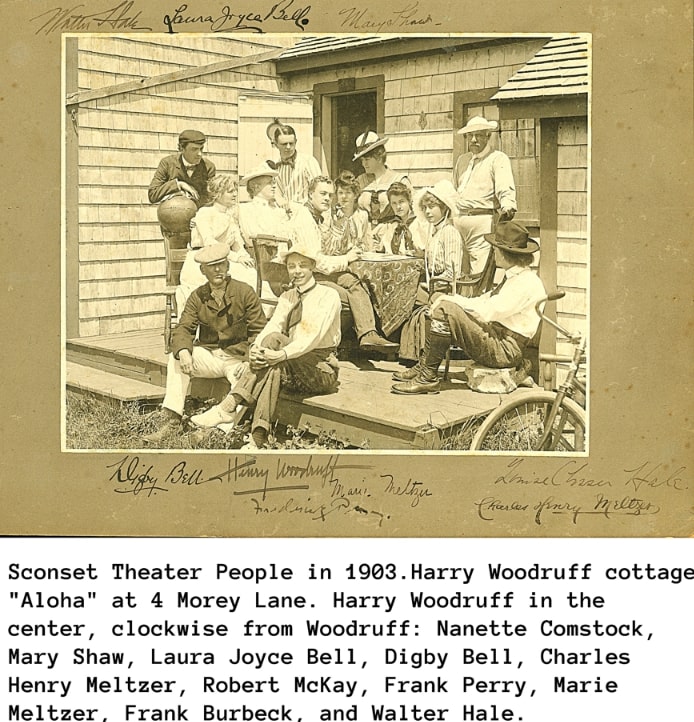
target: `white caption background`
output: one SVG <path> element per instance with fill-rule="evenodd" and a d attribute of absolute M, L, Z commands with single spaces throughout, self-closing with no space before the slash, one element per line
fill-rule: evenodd
<path fill-rule="evenodd" d="M 11 720 L 89 720 L 113 722 L 183 720 L 398 722 L 488 720 L 576 721 L 588 719 L 681 720 L 691 714 L 693 562 L 692 540 L 374 539 L 127 539 L 3 539 L 0 617 L 3 638 L 0 718 Z M 63 576 L 85 578 L 41 579 L 57 568 Z"/>

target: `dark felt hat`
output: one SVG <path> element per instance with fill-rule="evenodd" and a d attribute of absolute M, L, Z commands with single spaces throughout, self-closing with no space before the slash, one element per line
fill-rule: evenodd
<path fill-rule="evenodd" d="M 530 237 L 527 229 L 522 225 L 514 221 L 506 221 L 498 223 L 495 229 L 495 233 L 485 235 L 485 239 L 492 245 L 508 253 L 525 255 L 535 253 L 539 248 L 539 244 L 536 239 Z"/>

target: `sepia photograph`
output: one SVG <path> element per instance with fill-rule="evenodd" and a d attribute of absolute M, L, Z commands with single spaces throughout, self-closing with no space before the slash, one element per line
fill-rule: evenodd
<path fill-rule="evenodd" d="M 62 36 L 65 114 L 63 125 L 63 450 L 363 451 L 586 455 L 588 451 L 588 365 L 590 246 L 590 121 L 591 35 L 583 34 L 116 34 L 83 34 Z"/>
<path fill-rule="evenodd" d="M 684 2 L 656 8 L 638 0 L 628 15 L 615 5 L 487 4 L 474 10 L 441 2 L 340 3 L 256 0 L 250 5 L 89 0 L 75 6 L 34 0 L 4 7 L 6 82 L 0 95 L 5 163 L 3 292 L 11 328 L 5 348 L 1 533 L 10 536 L 313 538 L 427 539 L 684 537 L 692 535 L 691 370 L 691 215 L 692 101 L 691 8 Z"/>

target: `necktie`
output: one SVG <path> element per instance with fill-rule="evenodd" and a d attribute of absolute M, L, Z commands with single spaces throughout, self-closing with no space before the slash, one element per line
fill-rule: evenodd
<path fill-rule="evenodd" d="M 285 335 L 289 335 L 290 331 L 294 326 L 298 325 L 302 318 L 303 308 L 303 297 L 308 293 L 315 288 L 317 284 L 315 284 L 302 292 L 297 289 L 297 299 L 292 306 L 287 317 Z"/>
<path fill-rule="evenodd" d="M 409 229 L 410 224 L 414 221 L 414 216 L 404 221 L 400 221 L 396 227 L 393 236 L 391 244 L 391 249 L 394 254 L 398 254 L 400 250 L 404 245 L 404 249 L 410 250 L 413 248 L 412 235 Z"/>
<path fill-rule="evenodd" d="M 508 277 L 504 276 L 501 282 L 491 290 L 490 297 L 498 294 L 503 286 L 506 282 L 507 278 Z"/>

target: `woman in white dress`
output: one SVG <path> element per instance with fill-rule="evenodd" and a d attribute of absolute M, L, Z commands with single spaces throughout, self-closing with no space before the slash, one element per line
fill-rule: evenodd
<path fill-rule="evenodd" d="M 209 182 L 208 191 L 213 201 L 211 205 L 200 208 L 191 221 L 191 244 L 180 274 L 180 282 L 176 297 L 179 313 L 183 310 L 186 300 L 195 289 L 204 284 L 206 280 L 193 256 L 200 248 L 223 242 L 229 247 L 230 276 L 235 279 L 246 283 L 255 289 L 257 277 L 253 259 L 245 247 L 238 223 L 238 207 L 237 203 L 238 185 L 235 179 L 229 175 L 217 175 Z"/>

